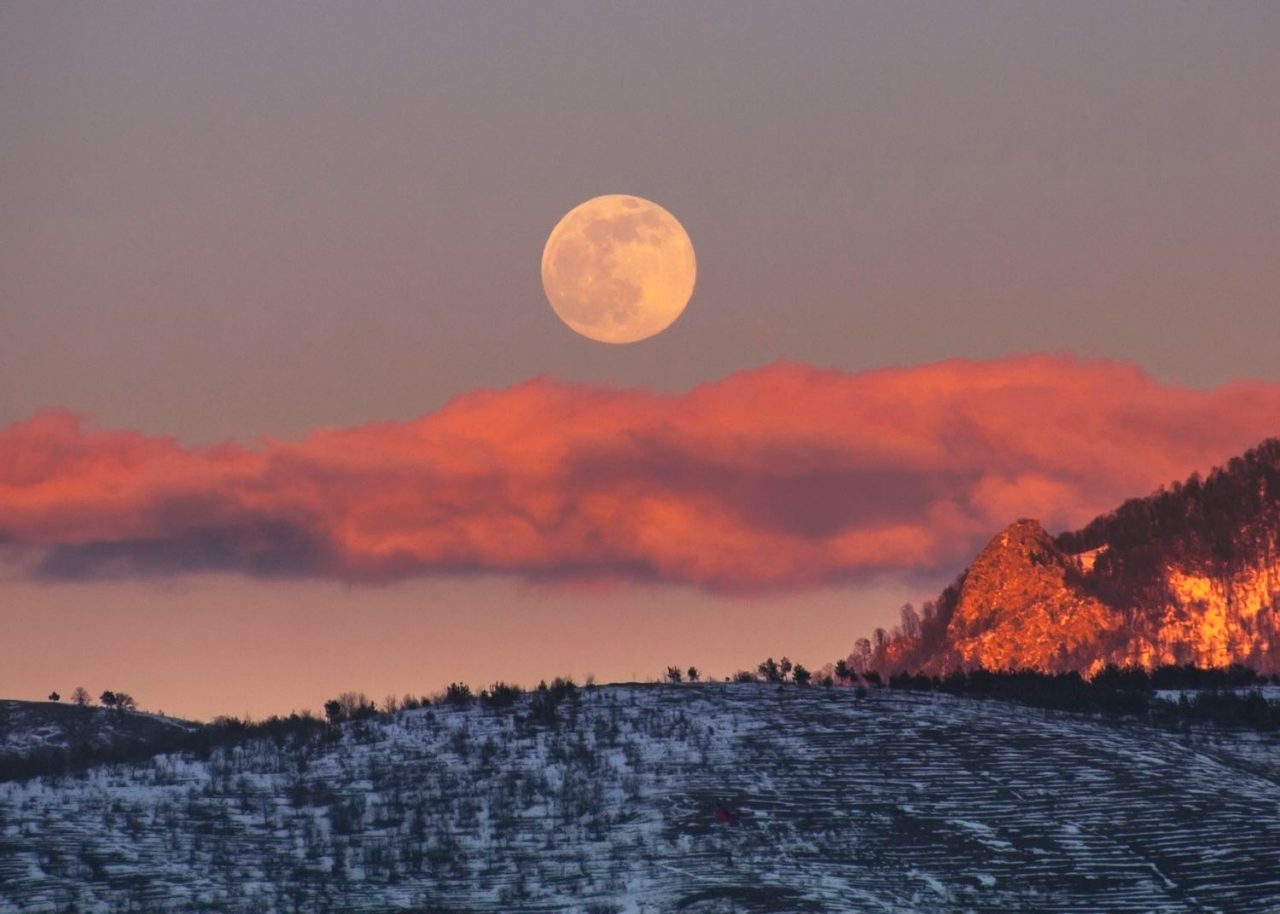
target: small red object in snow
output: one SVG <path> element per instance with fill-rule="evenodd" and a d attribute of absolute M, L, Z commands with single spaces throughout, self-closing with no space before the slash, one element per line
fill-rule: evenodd
<path fill-rule="evenodd" d="M 729 825 L 733 824 L 734 819 L 729 810 L 722 805 L 717 805 L 714 814 L 715 821 L 719 823 Z"/>

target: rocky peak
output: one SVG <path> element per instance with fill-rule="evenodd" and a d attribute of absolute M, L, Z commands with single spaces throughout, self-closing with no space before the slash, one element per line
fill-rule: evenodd
<path fill-rule="evenodd" d="M 992 538 L 953 587 L 946 589 L 921 624 L 882 640 L 868 664 L 882 671 L 923 670 L 942 673 L 956 667 L 1020 668 L 1091 673 L 1106 663 L 1155 665 L 1191 663 L 1209 666 L 1240 662 L 1267 673 L 1280 670 L 1280 439 L 1271 439 L 1202 477 L 1196 475 L 1144 498 L 1131 499 L 1083 528 L 1052 538 L 1036 520 L 1019 519 Z"/>
<path fill-rule="evenodd" d="M 989 541 L 964 575 L 952 624 L 957 628 L 971 632 L 985 628 L 999 621 L 999 616 L 1014 608 L 1036 600 L 1055 600 L 1067 587 L 1069 561 L 1036 519 L 1020 519 L 1007 527 Z"/>
<path fill-rule="evenodd" d="M 1079 567 L 1060 549 L 1038 521 L 1023 518 L 1005 528 L 987 544 L 964 575 L 948 630 L 948 640 L 955 655 L 952 661 L 966 667 L 1013 668 L 1027 666 L 1045 669 L 1073 669 L 1080 646 L 1119 624 L 1113 613 L 1081 588 Z"/>
<path fill-rule="evenodd" d="M 1058 564 L 1064 555 L 1038 520 L 1023 518 L 1010 524 L 988 542 L 970 567 L 970 573 L 982 571 L 1000 573 L 1009 571 L 1011 566 L 1016 566 L 1020 569 Z"/>

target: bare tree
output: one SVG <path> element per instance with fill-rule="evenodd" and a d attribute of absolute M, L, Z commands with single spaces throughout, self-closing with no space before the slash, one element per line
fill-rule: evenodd
<path fill-rule="evenodd" d="M 71 700 L 76 706 L 83 707 L 89 707 L 92 703 L 92 699 L 88 691 L 84 687 L 80 686 L 75 689 L 71 696 Z"/>
<path fill-rule="evenodd" d="M 873 633 L 873 647 L 871 660 L 869 666 L 873 666 L 883 664 L 886 658 L 887 650 L 891 640 L 888 632 L 883 627 L 877 627 Z"/>
<path fill-rule="evenodd" d="M 324 706 L 326 717 L 331 723 L 335 723 L 347 720 L 354 720 L 374 716 L 377 712 L 376 707 L 366 694 L 362 692 L 347 691 L 341 694 L 336 698 L 326 701 Z"/>
<path fill-rule="evenodd" d="M 866 638 L 861 638 L 856 640 L 853 653 L 850 660 L 854 673 L 863 674 L 871 667 L 873 651 L 870 640 Z"/>
<path fill-rule="evenodd" d="M 920 617 L 912 604 L 908 602 L 900 608 L 901 632 L 905 639 L 915 642 L 919 639 L 921 632 L 921 624 Z"/>
<path fill-rule="evenodd" d="M 683 676 L 681 669 L 677 666 L 668 666 L 666 673 L 666 679 L 672 683 L 681 683 Z"/>
<path fill-rule="evenodd" d="M 373 703 L 364 692 L 345 692 L 339 695 L 339 701 L 342 705 L 347 717 L 354 719 L 360 716 L 370 716 L 370 712 L 376 710 Z"/>

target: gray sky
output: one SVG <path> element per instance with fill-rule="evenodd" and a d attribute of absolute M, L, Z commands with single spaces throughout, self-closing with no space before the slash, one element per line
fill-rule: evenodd
<path fill-rule="evenodd" d="M 1205 386 L 1239 376 L 1280 377 L 1273 350 L 1280 327 L 1280 6 L 1270 3 L 648 4 L 4 4 L 0 13 L 0 424 L 56 403 L 91 413 L 99 422 L 179 435 L 186 441 L 295 435 L 315 426 L 417 415 L 473 387 L 506 385 L 537 374 L 675 389 L 779 358 L 850 369 L 1051 349 L 1134 360 L 1165 380 Z M 585 198 L 614 191 L 649 196 L 683 221 L 698 249 L 699 283 L 691 306 L 670 332 L 634 347 L 599 346 L 566 331 L 543 300 L 537 267 L 545 236 L 563 213 Z"/>

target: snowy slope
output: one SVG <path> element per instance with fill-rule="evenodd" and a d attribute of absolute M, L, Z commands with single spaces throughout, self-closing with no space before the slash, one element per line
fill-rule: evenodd
<path fill-rule="evenodd" d="M 138 765 L 97 769 L 80 778 L 0 784 L 0 911 L 449 912 L 976 911 L 1259 912 L 1280 910 L 1280 755 L 1275 737 L 1182 736 L 1138 725 L 941 695 L 879 692 L 860 702 L 848 691 L 709 684 L 696 686 L 618 686 L 584 691 L 578 709 L 551 728 L 519 722 L 521 712 L 435 707 L 348 725 L 304 746 L 255 743 L 199 760 L 165 755 Z M 718 801 L 735 811 L 735 825 L 720 825 L 712 817 Z"/>
<path fill-rule="evenodd" d="M 191 731 L 200 725 L 176 718 L 142 712 L 121 713 L 98 707 L 79 707 L 69 704 L 7 700 L 0 700 L 0 757 L 24 757 L 43 750 L 67 749 L 74 744 L 117 747 L 151 744 L 173 735 Z"/>

